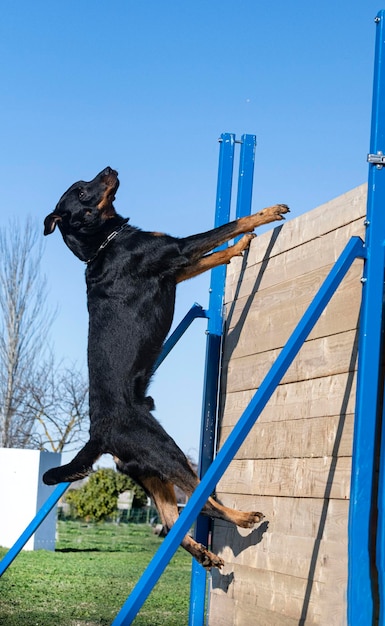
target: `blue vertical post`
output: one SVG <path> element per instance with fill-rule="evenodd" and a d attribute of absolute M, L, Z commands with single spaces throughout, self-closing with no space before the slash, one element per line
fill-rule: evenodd
<path fill-rule="evenodd" d="M 385 41 L 384 12 L 380 11 L 375 21 L 377 29 L 376 38 L 373 96 L 371 136 L 370 144 L 366 239 L 367 257 L 364 267 L 362 304 L 360 324 L 356 406 L 354 432 L 349 519 L 348 610 L 348 626 L 360 626 L 373 624 L 374 602 L 371 569 L 373 556 L 371 547 L 374 530 L 373 520 L 376 438 L 381 398 L 381 351 L 383 319 L 384 271 L 385 260 L 384 251 L 385 225 L 385 169 L 381 161 L 381 155 L 385 153 Z M 383 575 L 384 553 L 384 459 L 382 459 L 382 470 L 379 493 L 379 544 L 378 556 L 381 592 L 383 597 L 384 585 Z"/>
<path fill-rule="evenodd" d="M 241 145 L 239 165 L 238 186 L 236 212 L 236 218 L 238 218 L 250 215 L 251 209 L 253 183 L 254 167 L 256 143 L 256 135 L 244 134 L 241 139 Z"/>
<path fill-rule="evenodd" d="M 225 266 L 220 266 L 213 269 L 211 273 L 208 318 L 204 383 L 198 472 L 200 477 L 204 476 L 214 457 L 219 374 L 223 325 L 223 300 L 226 270 Z M 234 134 L 226 133 L 221 135 L 218 172 L 215 218 L 214 226 L 217 227 L 229 221 L 231 204 L 235 141 Z M 206 570 L 193 559 L 192 564 L 190 597 L 189 626 L 203 626 L 205 617 L 206 581 Z M 196 522 L 195 540 L 207 546 L 210 528 L 210 521 L 208 517 L 199 516 Z M 217 249 L 224 248 L 228 244 L 224 244 Z"/>
<path fill-rule="evenodd" d="M 223 326 L 223 299 L 225 286 L 226 268 L 222 266 L 212 270 L 208 314 L 209 318 L 206 351 L 205 382 L 202 409 L 202 423 L 199 466 L 199 475 L 203 478 L 214 457 L 214 453 L 221 353 L 221 346 Z M 230 217 L 235 140 L 233 134 L 225 134 L 221 136 L 215 221 L 215 226 L 219 226 L 228 221 Z M 256 140 L 255 135 L 244 134 L 241 139 L 236 214 L 236 218 L 249 215 L 251 207 Z M 197 562 L 193 560 L 191 581 L 189 626 L 203 626 L 205 617 L 206 581 L 206 573 Z M 197 541 L 206 545 L 209 536 L 210 520 L 206 517 L 200 516 L 197 521 L 195 535 Z"/>
<path fill-rule="evenodd" d="M 376 18 L 377 29 L 374 78 L 371 149 L 370 161 L 378 155 L 385 154 L 385 11 L 381 11 Z M 379 618 L 379 626 L 384 626 L 385 622 L 385 498 L 384 490 L 385 486 L 385 416 L 383 403 L 382 425 L 377 503 L 378 511 L 378 516 L 376 561 L 377 565 L 380 613 Z M 371 200 L 371 216 L 368 209 L 368 219 L 375 219 L 375 226 L 379 231 L 376 237 L 379 250 L 377 261 L 379 265 L 378 272 L 379 292 L 383 284 L 385 260 L 384 246 L 385 232 L 385 163 L 371 163 L 368 187 L 368 193 Z M 383 344 L 383 336 L 379 336 L 378 341 L 380 368 Z M 382 310 L 379 293 L 378 297 L 379 317 Z M 373 242 L 370 242 L 368 253 L 373 254 L 372 250 Z M 382 334 L 384 329 L 384 321 L 381 317 L 382 327 Z M 384 403 L 384 395 L 378 401 Z M 383 303 L 383 291 L 381 294 Z"/>

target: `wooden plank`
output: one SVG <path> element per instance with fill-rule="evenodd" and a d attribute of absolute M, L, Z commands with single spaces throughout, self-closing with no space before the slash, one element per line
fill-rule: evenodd
<path fill-rule="evenodd" d="M 253 511 L 258 510 L 264 512 L 265 518 L 263 524 L 268 523 L 268 532 L 291 536 L 315 538 L 322 536 L 325 541 L 339 542 L 343 545 L 347 545 L 347 536 L 349 501 L 333 499 L 327 500 L 315 498 L 291 498 L 275 496 L 246 495 L 242 494 L 224 493 L 217 489 L 217 497 L 226 506 L 243 511 Z M 224 526 L 228 529 L 230 525 L 215 519 L 214 526 L 214 537 L 219 527 Z M 260 527 L 248 532 L 256 533 Z M 239 529 L 239 533 L 244 532 Z"/>
<path fill-rule="evenodd" d="M 302 276 L 304 271 L 308 272 L 334 263 L 352 236 L 363 236 L 363 220 L 359 220 L 311 241 L 287 250 L 281 254 L 273 256 L 269 256 L 269 247 L 265 251 L 266 259 L 258 264 L 252 264 L 249 259 L 255 247 L 262 245 L 258 237 L 252 241 L 248 256 L 243 258 L 234 258 L 228 267 L 226 283 L 225 302 L 227 303 L 281 283 L 289 279 Z"/>
<path fill-rule="evenodd" d="M 234 306 L 227 305 L 228 313 L 226 335 L 224 343 L 224 360 L 267 351 L 284 346 L 330 270 L 332 266 L 326 266 L 257 293 L 252 296 L 239 299 Z M 362 261 L 356 261 L 327 306 L 309 337 L 312 339 L 339 333 L 357 328 L 359 315 L 362 291 L 361 277 L 362 273 Z"/>
<path fill-rule="evenodd" d="M 351 456 L 353 435 L 354 414 L 311 418 L 275 422 L 257 422 L 234 458 L 239 459 L 264 459 L 321 457 L 326 456 Z M 220 431 L 219 448 L 223 445 L 231 431 L 232 427 L 222 427 Z"/>
<path fill-rule="evenodd" d="M 346 607 L 345 602 L 346 578 L 348 500 L 330 500 L 326 502 L 315 499 L 271 497 L 258 498 L 258 507 L 255 496 L 225 494 L 221 499 L 226 506 L 236 507 L 242 510 L 264 510 L 268 521 L 268 529 L 264 523 L 251 531 L 236 528 L 221 521 L 215 521 L 213 539 L 213 550 L 224 553 L 226 564 L 222 573 L 213 575 L 214 582 L 210 604 L 210 622 L 231 625 L 239 623 L 238 605 L 242 606 L 251 623 L 265 624 L 258 618 L 265 619 L 263 611 L 268 610 L 271 614 L 266 614 L 267 625 L 280 624 L 279 617 L 299 620 L 301 615 L 307 614 L 306 624 L 334 624 L 338 626 L 345 624 Z M 258 573 L 252 593 L 247 593 L 241 577 L 237 589 L 232 589 L 235 579 L 239 579 L 243 562 Z M 310 571 L 310 563 L 303 560 L 303 541 L 308 560 L 317 557 L 316 569 Z M 271 588 L 266 588 L 266 569 L 272 570 Z M 328 590 L 337 588 L 338 598 L 331 598 Z M 302 576 L 306 582 L 305 593 L 299 580 Z M 270 596 L 272 604 L 267 608 L 259 605 L 266 603 Z M 310 591 L 308 607 L 303 600 Z M 225 602 L 226 611 L 221 611 L 221 601 Z M 245 575 L 250 582 L 250 573 L 246 567 Z M 327 542 L 323 545 L 324 541 L 317 543 L 319 536 Z M 306 570 L 314 576 L 308 580 Z M 261 568 L 255 566 L 257 562 L 265 565 Z M 295 596 L 295 603 L 287 600 Z M 290 617 L 294 608 L 296 617 Z M 335 612 L 330 616 L 330 606 Z M 214 602 L 217 595 L 220 603 Z M 254 550 L 254 558 L 249 554 Z M 315 551 L 310 556 L 309 550 Z"/>
<path fill-rule="evenodd" d="M 288 617 L 266 609 L 248 604 L 246 605 L 231 598 L 215 593 L 210 597 L 209 619 L 208 624 L 211 626 L 298 626 L 298 619 Z"/>
<path fill-rule="evenodd" d="M 328 457 L 322 458 L 292 458 L 259 460 L 233 460 L 218 484 L 218 492 L 284 496 L 289 497 L 307 497 L 349 499 L 350 485 L 351 459 L 347 457 L 339 457 L 335 459 Z"/>
<path fill-rule="evenodd" d="M 313 581 L 327 584 L 331 577 L 341 585 L 346 584 L 347 574 L 348 548 L 346 542 L 336 541 L 327 541 L 316 538 L 293 536 L 289 534 L 272 533 L 265 523 L 262 527 L 267 529 L 261 533 L 257 527 L 252 532 L 237 528 L 228 523 L 227 527 L 223 526 L 215 527 L 213 546 L 213 551 L 222 557 L 228 567 L 236 564 L 279 573 L 306 579 L 310 576 Z"/>
<path fill-rule="evenodd" d="M 340 414 L 353 412 L 355 405 L 356 383 L 356 372 L 350 372 L 330 376 L 279 385 L 259 418 L 259 422 L 282 421 Z M 233 426 L 241 416 L 255 393 L 254 388 L 248 390 L 230 393 L 221 396 L 221 426 Z"/>
<path fill-rule="evenodd" d="M 302 268 L 302 275 L 293 277 L 289 277 L 284 281 L 238 298 L 235 302 L 228 303 L 226 307 L 226 328 L 227 332 L 239 324 L 241 318 L 245 318 L 245 308 L 247 307 L 247 315 L 255 308 L 259 310 L 263 313 L 267 310 L 275 310 L 277 306 L 286 301 L 299 298 L 307 303 L 311 301 L 334 264 L 330 263 L 324 265 L 320 265 L 311 270 L 306 266 Z M 344 294 L 345 289 L 348 293 L 346 299 L 347 301 L 353 289 L 358 287 L 358 291 L 361 296 L 362 259 L 356 259 L 347 273 L 345 278 L 333 296 L 332 300 Z M 229 313 L 231 310 L 231 318 Z"/>
<path fill-rule="evenodd" d="M 356 388 L 356 374 L 351 372 L 279 385 L 259 418 L 258 422 L 273 422 L 336 415 L 342 413 L 354 413 Z M 245 391 L 231 392 L 221 395 L 221 423 L 222 427 L 234 426 L 248 405 L 255 392 L 254 388 Z"/>
<path fill-rule="evenodd" d="M 360 222 L 362 230 L 358 232 L 359 236 L 364 236 L 364 227 L 363 220 L 366 210 L 367 185 L 363 184 L 348 192 L 324 204 L 293 219 L 289 219 L 278 227 L 261 234 L 253 243 L 248 256 L 248 264 L 253 265 L 262 262 L 266 255 L 266 251 L 271 245 L 272 235 L 274 240 L 269 256 L 276 256 L 286 251 L 317 239 L 333 231 L 339 230 L 352 222 Z M 239 273 L 242 263 L 241 259 L 233 259 L 228 268 L 228 275 Z"/>
<path fill-rule="evenodd" d="M 232 598 L 227 598 L 225 594 L 213 593 L 211 590 L 209 601 L 209 609 L 208 626 L 235 626 L 235 613 L 236 601 Z"/>
<path fill-rule="evenodd" d="M 346 584 L 335 584 L 334 579 L 326 583 L 318 583 L 294 576 L 288 576 L 276 572 L 257 569 L 235 564 L 224 568 L 223 573 L 213 572 L 213 594 L 218 593 L 216 588 L 220 587 L 218 580 L 221 576 L 226 577 L 227 597 L 236 599 L 238 605 L 260 607 L 273 612 L 300 620 L 305 613 L 308 619 L 307 624 L 330 624 L 337 626 L 344 624 L 343 617 L 346 607 Z"/>
<path fill-rule="evenodd" d="M 327 337 L 306 341 L 281 382 L 286 383 L 328 376 L 354 370 L 356 362 L 355 355 L 355 346 L 357 338 L 357 331 L 349 331 Z M 222 388 L 226 388 L 228 393 L 257 388 L 279 355 L 280 350 L 271 350 L 271 351 L 259 354 L 253 354 L 232 360 L 224 363 L 222 373 Z"/>

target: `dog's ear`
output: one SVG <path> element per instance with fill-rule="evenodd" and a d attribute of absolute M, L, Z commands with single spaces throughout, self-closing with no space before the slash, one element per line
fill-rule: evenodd
<path fill-rule="evenodd" d="M 61 221 L 61 217 L 54 213 L 51 213 L 45 218 L 44 223 L 44 235 L 48 235 L 52 233 L 55 229 L 56 225 L 58 221 Z"/>

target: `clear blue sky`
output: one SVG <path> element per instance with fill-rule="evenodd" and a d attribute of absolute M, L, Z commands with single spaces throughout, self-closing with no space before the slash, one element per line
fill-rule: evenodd
<path fill-rule="evenodd" d="M 290 204 L 292 218 L 366 181 L 367 173 L 375 27 L 373 18 L 384 5 L 370 0 L 342 0 L 321 2 L 275 0 L 186 0 L 182 2 L 115 0 L 109 2 L 69 0 L 63 2 L 2 1 L 0 29 L 1 122 L 0 127 L 2 186 L 0 224 L 6 224 L 9 215 L 34 216 L 41 224 L 66 188 L 77 179 L 89 179 L 108 164 L 119 170 L 121 183 L 115 208 L 138 226 L 182 236 L 210 228 L 213 222 L 219 134 L 223 132 L 255 133 L 258 139 L 254 202 L 255 210 L 279 201 Z M 199 320 L 156 377 L 151 393 L 157 402 L 157 417 L 185 451 L 197 456 L 205 337 L 205 322 Z M 87 322 L 83 265 L 67 250 L 57 232 L 46 240 L 45 265 L 52 305 L 60 308 L 52 331 L 57 355 L 85 365 Z M 181 285 L 175 319 L 179 319 L 194 301 L 207 305 L 208 276 Z"/>

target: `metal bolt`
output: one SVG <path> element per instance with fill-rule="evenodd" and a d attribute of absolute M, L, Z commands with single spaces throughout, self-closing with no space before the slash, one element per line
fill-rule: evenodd
<path fill-rule="evenodd" d="M 367 219 L 365 219 L 364 224 L 364 226 L 368 226 L 370 225 L 370 221 Z"/>
<path fill-rule="evenodd" d="M 363 276 L 360 280 L 362 284 L 366 283 L 367 282 L 367 278 L 364 277 Z"/>
<path fill-rule="evenodd" d="M 374 18 L 374 21 L 376 24 L 380 22 L 380 18 L 378 16 Z"/>

